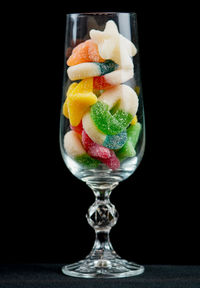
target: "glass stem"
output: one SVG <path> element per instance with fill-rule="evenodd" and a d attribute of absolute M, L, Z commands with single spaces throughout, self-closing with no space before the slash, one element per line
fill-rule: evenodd
<path fill-rule="evenodd" d="M 89 224 L 93 227 L 95 231 L 95 236 L 96 234 L 94 245 L 91 252 L 88 257 L 94 260 L 112 259 L 117 256 L 111 244 L 109 235 L 111 228 L 116 224 L 118 217 L 118 213 L 114 205 L 110 201 L 110 195 L 112 190 L 119 183 L 115 183 L 115 185 L 109 185 L 109 187 L 89 185 L 92 189 L 95 195 L 95 201 L 90 207 L 86 216 Z M 108 265 L 108 263 L 106 264 L 103 265 Z M 97 264 L 100 265 L 102 264 Z"/>

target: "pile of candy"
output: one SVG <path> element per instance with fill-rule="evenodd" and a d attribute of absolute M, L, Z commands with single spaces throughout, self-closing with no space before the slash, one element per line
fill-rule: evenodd
<path fill-rule="evenodd" d="M 63 113 L 65 117 L 69 118 L 71 130 L 66 133 L 64 137 L 64 147 L 68 155 L 80 164 L 87 168 L 96 168 L 102 162 L 110 168 L 114 170 L 120 168 L 120 162 L 128 157 L 136 156 L 135 147 L 138 141 L 141 129 L 141 124 L 137 121 L 138 97 L 135 91 L 129 86 L 122 84 L 132 78 L 134 73 L 132 58 L 137 52 L 133 43 L 120 34 L 114 21 L 110 20 L 106 24 L 104 32 L 92 29 L 90 32 L 90 39 L 80 44 L 74 48 L 71 55 L 68 59 L 67 64 L 69 67 L 67 71 L 69 79 L 73 81 L 78 80 L 78 82 L 74 82 L 69 86 L 63 108 Z"/>

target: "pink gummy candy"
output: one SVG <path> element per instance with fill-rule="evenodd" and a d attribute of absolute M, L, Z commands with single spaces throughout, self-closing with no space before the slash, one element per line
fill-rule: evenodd
<path fill-rule="evenodd" d="M 82 142 L 84 147 L 88 154 L 89 155 L 92 157 L 97 158 L 101 161 L 101 159 L 107 159 L 111 157 L 111 150 L 94 142 L 93 141 L 87 134 L 83 129 L 82 134 Z"/>
<path fill-rule="evenodd" d="M 110 168 L 110 169 L 115 170 L 119 168 L 120 166 L 120 162 L 119 160 L 116 156 L 114 152 L 115 151 L 110 150 L 111 154 L 111 157 L 107 159 L 98 159 L 102 162 Z"/>
<path fill-rule="evenodd" d="M 79 134 L 82 134 L 83 129 L 82 122 L 82 121 L 78 124 L 80 125 L 74 126 L 70 125 L 70 128 Z"/>

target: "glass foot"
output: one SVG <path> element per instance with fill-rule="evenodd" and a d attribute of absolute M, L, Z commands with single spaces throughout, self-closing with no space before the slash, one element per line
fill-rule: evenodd
<path fill-rule="evenodd" d="M 82 260 L 73 264 L 63 266 L 62 268 L 62 272 L 66 275 L 75 277 L 90 278 L 116 278 L 129 277 L 133 276 L 138 275 L 144 272 L 144 267 L 140 265 L 136 264 L 132 262 L 129 262 L 120 258 L 116 258 L 111 260 L 104 259 L 100 259 L 96 260 L 86 258 L 85 260 Z"/>

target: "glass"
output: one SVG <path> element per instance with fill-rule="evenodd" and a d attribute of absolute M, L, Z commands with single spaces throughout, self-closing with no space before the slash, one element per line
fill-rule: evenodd
<path fill-rule="evenodd" d="M 60 123 L 60 145 L 62 156 L 67 167 L 75 177 L 83 181 L 91 188 L 95 196 L 95 203 L 90 207 L 86 216 L 89 224 L 94 228 L 96 236 L 93 248 L 89 254 L 85 259 L 73 264 L 66 265 L 61 269 L 64 274 L 76 277 L 92 278 L 99 277 L 125 277 L 137 275 L 143 273 L 144 267 L 135 263 L 126 261 L 116 254 L 110 242 L 109 234 L 112 227 L 116 224 L 118 217 L 118 213 L 115 207 L 110 201 L 110 195 L 112 190 L 122 181 L 131 176 L 138 166 L 143 156 L 145 145 L 145 128 L 139 58 L 138 43 L 137 20 L 135 13 L 97 12 L 99 13 L 75 13 L 66 15 L 65 59 L 62 104 Z M 139 138 L 135 147 L 134 151 L 128 151 L 129 155 L 125 158 L 123 152 L 120 156 L 119 147 L 113 149 L 114 153 L 121 159 L 119 168 L 117 164 L 116 156 L 109 164 L 97 157 L 93 157 L 91 162 L 90 156 L 88 161 L 88 155 L 82 158 L 74 157 L 77 153 L 77 148 L 81 151 L 91 146 L 86 147 L 88 143 L 83 146 L 83 129 L 87 126 L 83 120 L 88 111 L 87 109 L 82 120 L 83 124 L 78 124 L 75 129 L 73 124 L 72 126 L 70 115 L 75 112 L 75 118 L 79 115 L 77 106 L 75 101 L 75 108 L 70 106 L 69 86 L 75 82 L 79 84 L 83 77 L 79 75 L 80 80 L 73 73 L 85 67 L 80 65 L 86 61 L 94 62 L 95 56 L 91 53 L 93 58 L 88 60 L 79 59 L 82 63 L 73 62 L 73 65 L 77 65 L 75 71 L 72 65 L 69 67 L 66 63 L 72 53 L 73 48 L 91 38 L 96 42 L 99 51 L 98 55 L 97 65 L 109 57 L 102 59 L 102 55 L 107 55 L 108 51 L 111 51 L 112 60 L 119 55 L 119 62 L 117 66 L 117 70 L 124 69 L 126 70 L 120 81 L 118 76 L 114 77 L 114 88 L 118 89 L 120 84 L 125 83 L 125 88 L 130 90 L 127 86 L 132 88 L 131 91 L 135 91 L 139 101 L 137 112 L 137 118 L 136 122 L 141 124 Z M 135 46 L 131 46 L 133 50 L 136 46 L 137 51 L 132 51 L 133 57 L 128 58 L 127 67 L 125 62 L 127 58 L 123 58 L 128 54 L 123 54 L 124 46 L 126 42 L 125 38 L 133 42 Z M 115 113 L 119 108 L 119 102 L 122 103 L 122 98 L 127 96 L 123 91 L 114 108 L 109 110 L 110 115 L 116 115 Z M 99 91 L 95 90 L 93 85 L 93 93 L 98 97 L 107 90 L 108 96 L 113 87 L 103 89 L 99 85 Z M 67 132 L 73 130 L 72 134 L 78 136 L 69 141 L 66 148 L 64 139 Z M 90 78 L 91 74 L 86 74 L 95 86 L 94 79 L 100 79 L 98 75 L 109 75 L 98 71 L 97 76 Z M 88 48 L 82 47 L 83 55 L 90 56 Z M 102 42 L 106 43 L 106 39 L 110 41 L 106 49 L 101 46 Z M 108 25 L 113 33 L 107 33 L 105 27 L 109 20 Z M 90 116 L 95 105 L 86 103 L 89 105 Z M 117 26 L 119 33 L 124 36 L 119 39 L 115 27 Z M 127 77 L 127 73 L 131 68 L 134 72 L 134 76 L 131 74 Z M 120 106 L 122 110 L 128 109 L 126 103 Z M 118 44 L 118 50 L 113 52 L 111 48 L 112 44 L 115 50 Z M 129 128 L 136 125 L 129 121 Z M 67 112 L 64 112 L 64 105 L 67 104 Z M 99 30 L 96 32 L 90 33 L 91 29 Z M 109 118 L 107 125 L 111 124 L 108 123 L 113 119 Z M 134 65 L 129 63 L 130 58 Z M 99 36 L 102 40 L 98 43 Z M 109 37 L 114 37 L 112 42 Z M 80 49 L 77 55 L 81 55 Z M 96 120 L 98 125 L 102 124 Z M 68 72 L 72 70 L 72 75 Z M 98 103 L 100 98 L 96 98 Z M 66 104 L 67 97 L 69 102 Z M 125 132 L 126 137 L 129 134 Z"/>

